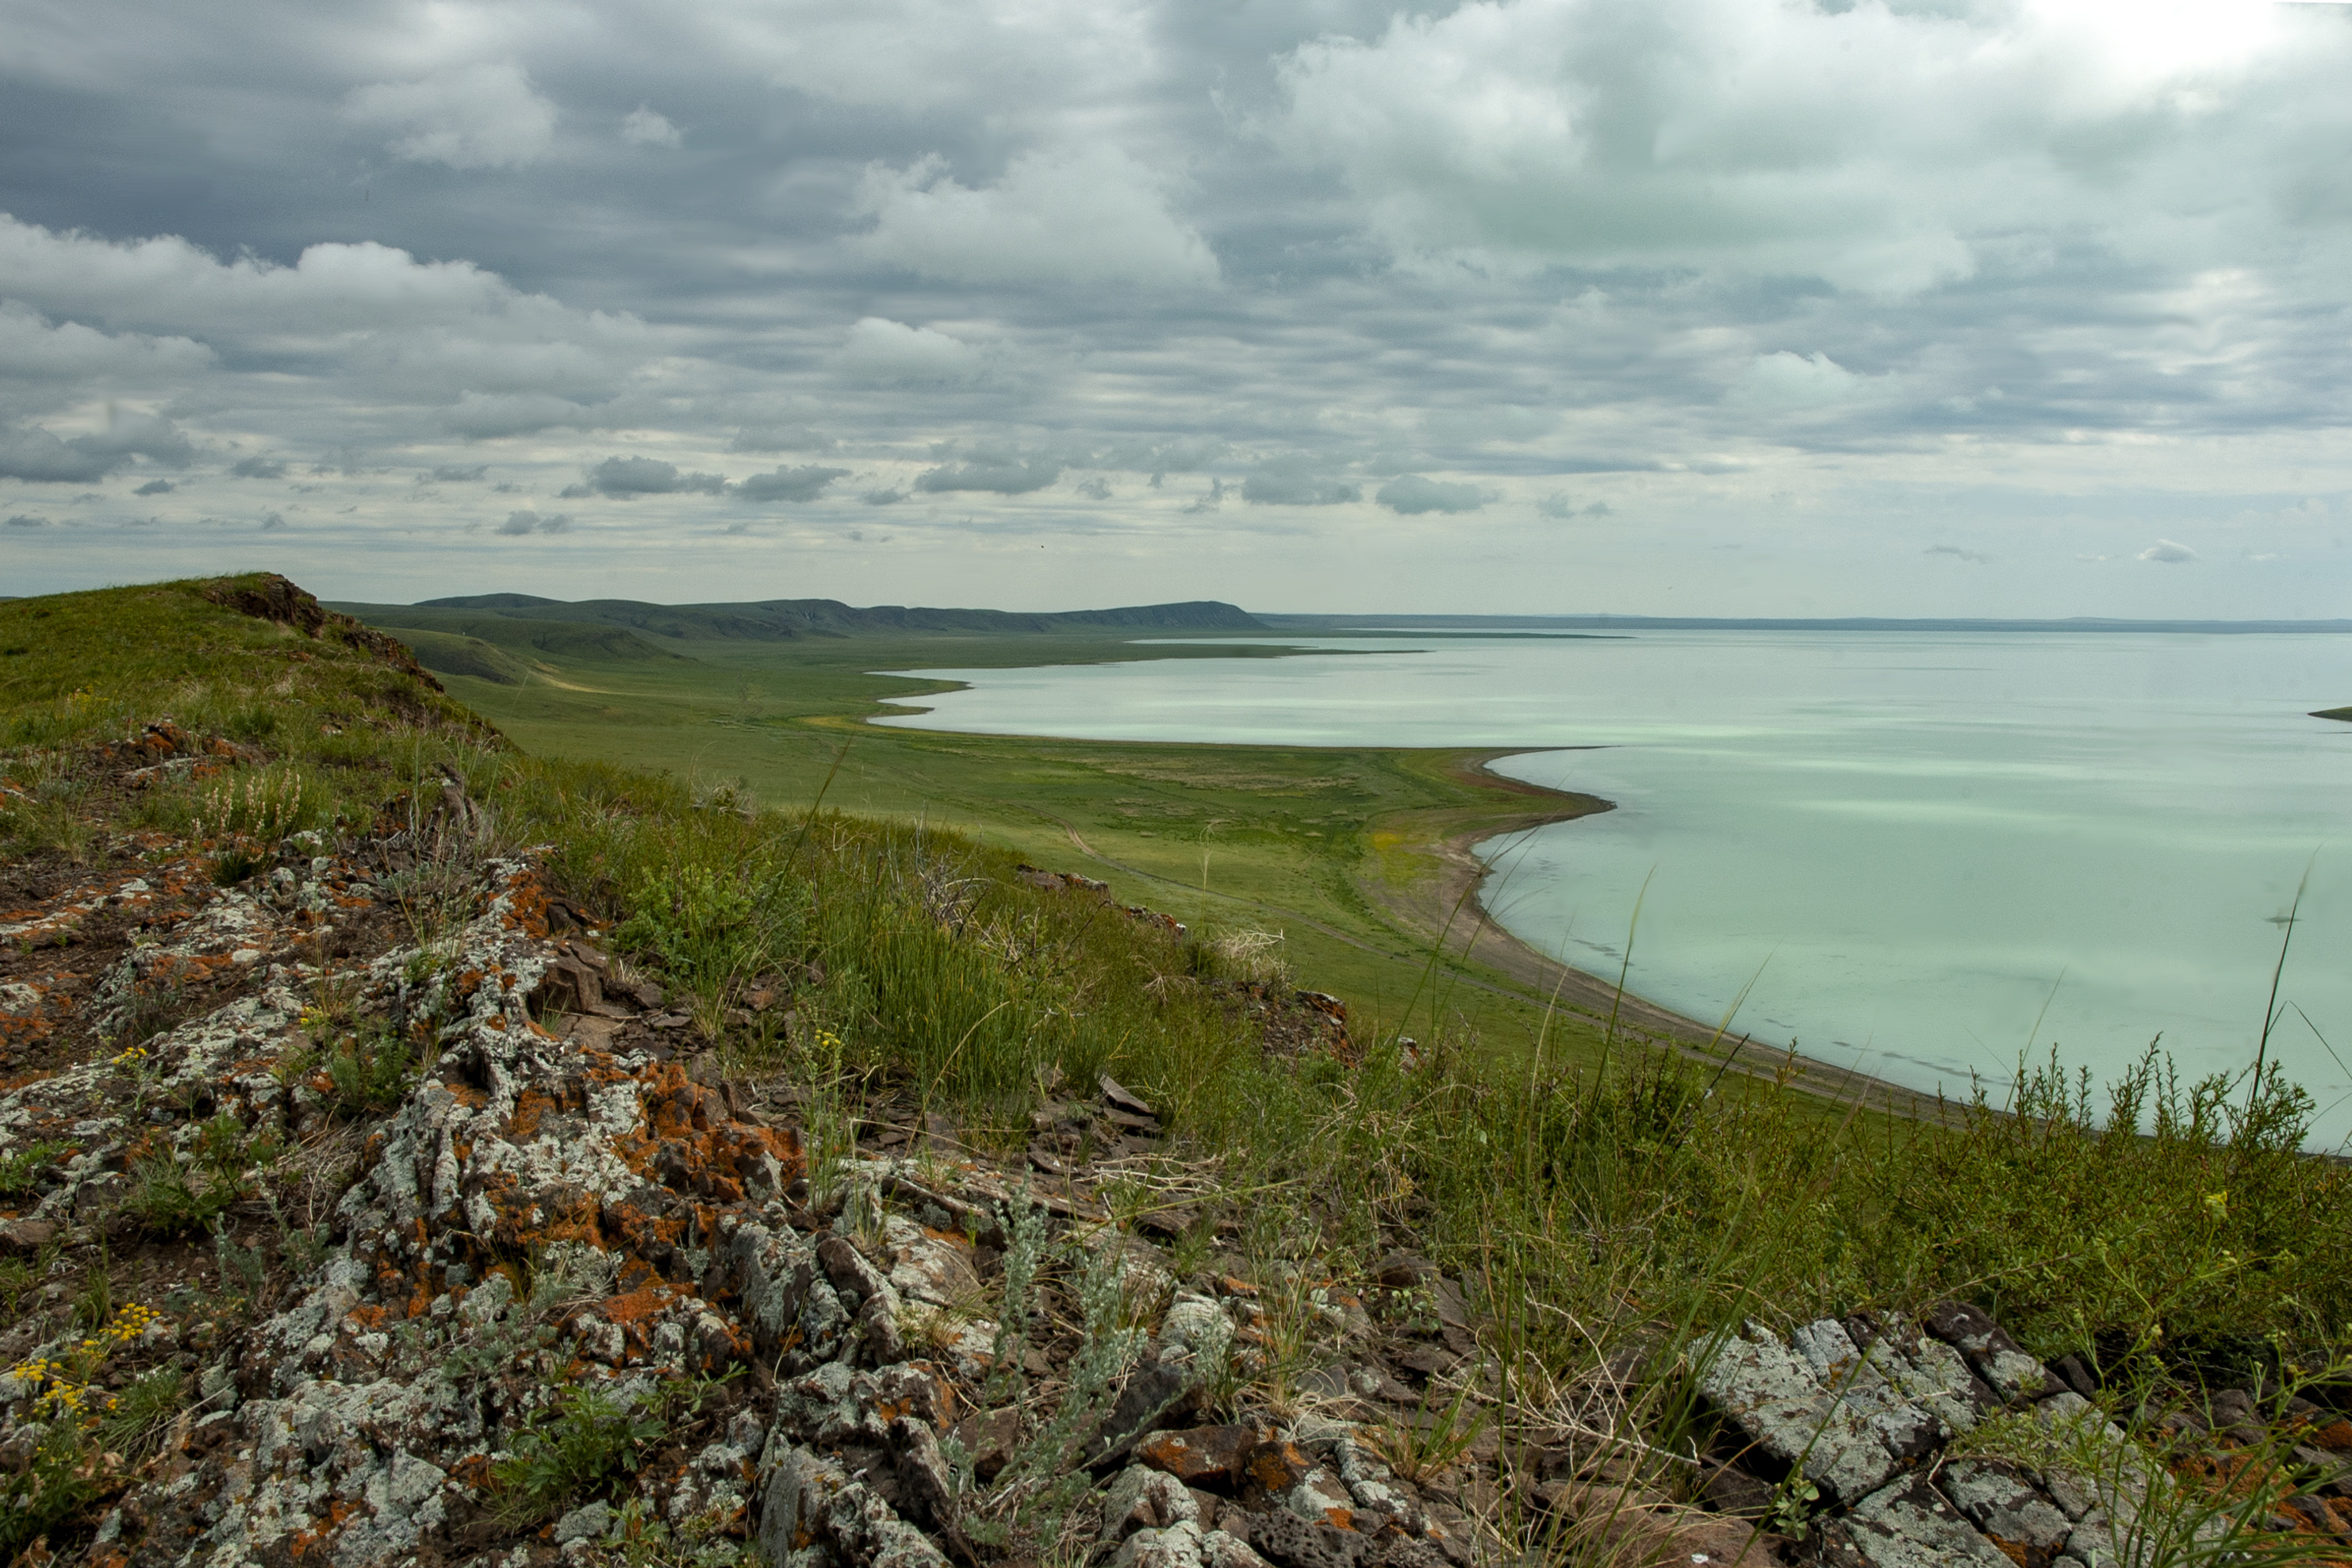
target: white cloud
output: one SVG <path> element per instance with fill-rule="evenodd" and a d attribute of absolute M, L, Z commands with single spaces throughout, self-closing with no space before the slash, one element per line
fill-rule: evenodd
<path fill-rule="evenodd" d="M 2106 220 L 2123 227 L 2208 226 L 2269 204 L 2280 160 L 2262 157 L 2273 142 L 2298 168 L 2311 153 L 2263 111 L 2290 76 L 2317 85 L 2324 59 L 2340 71 L 2348 47 L 2342 31 L 2280 16 L 2292 8 L 2206 0 L 2148 8 L 2094 0 L 1967 0 L 1930 5 L 1754 4 L 1751 0 L 1657 0 L 1633 14 L 1612 0 L 1473 0 L 1443 16 L 1401 14 L 1371 42 L 1333 35 L 1299 46 L 1277 63 L 1287 102 L 1266 128 L 1292 155 L 1339 169 L 1380 235 L 1406 255 L 1809 274 L 1866 294 L 1906 296 L 1979 271 L 1986 245 L 2014 246 L 2015 234 Z M 2233 156 L 2210 157 L 2216 137 L 2228 138 Z"/>
<path fill-rule="evenodd" d="M 1761 409 L 1778 411 L 1822 408 L 1849 402 L 1867 392 L 1867 382 L 1818 351 L 1808 357 L 1783 350 L 1756 357 L 1744 371 L 1737 391 L 1742 401 Z"/>
<path fill-rule="evenodd" d="M 2199 559 L 2197 552 L 2187 546 L 2167 538 L 2160 538 L 2156 544 L 2139 553 L 2137 559 L 2143 561 L 2168 564 L 2192 563 Z"/>
<path fill-rule="evenodd" d="M 556 107 L 535 90 L 522 68 L 513 63 L 482 63 L 454 68 L 416 81 L 375 83 L 354 89 L 344 100 L 343 116 L 355 124 L 399 131 L 385 146 L 395 157 L 413 162 L 439 163 L 461 170 L 521 167 L 540 159 L 552 147 Z"/>
<path fill-rule="evenodd" d="M 875 219 L 873 230 L 851 242 L 860 255 L 932 277 L 969 283 L 1114 282 L 1174 287 L 1212 286 L 1219 280 L 1217 259 L 1200 234 L 1170 214 L 1163 181 L 1115 146 L 1102 144 L 1016 157 L 996 184 L 970 190 L 945 175 L 943 163 L 934 157 L 902 170 L 869 165 L 859 200 L 861 213 Z"/>
<path fill-rule="evenodd" d="M 665 116 L 643 103 L 620 121 L 620 135 L 624 141 L 635 145 L 675 149 L 682 147 L 683 136 L 679 129 Z"/>
<path fill-rule="evenodd" d="M 850 381 L 879 384 L 933 383 L 965 383 L 977 380 L 987 367 L 981 350 L 948 334 L 877 317 L 866 317 L 854 324 L 844 346 L 828 359 L 829 368 Z"/>
<path fill-rule="evenodd" d="M 12 379 L 65 381 L 99 377 L 136 379 L 188 377 L 212 368 L 217 358 L 208 347 L 184 337 L 102 332 L 71 320 L 54 325 L 17 300 L 0 301 L 0 375 Z"/>

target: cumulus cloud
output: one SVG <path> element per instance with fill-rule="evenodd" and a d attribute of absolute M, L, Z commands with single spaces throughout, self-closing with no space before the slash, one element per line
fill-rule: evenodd
<path fill-rule="evenodd" d="M 829 368 L 850 381 L 876 384 L 964 383 L 978 380 L 986 369 L 981 350 L 946 333 L 877 317 L 866 317 L 851 327 L 845 344 L 829 359 Z"/>
<path fill-rule="evenodd" d="M 1318 506 L 1355 502 L 1362 499 L 1360 487 L 1318 474 L 1309 459 L 1299 455 L 1269 459 L 1245 476 L 1241 489 L 1244 500 L 1256 504 Z"/>
<path fill-rule="evenodd" d="M 287 472 L 286 464 L 257 455 L 241 459 L 230 465 L 228 471 L 232 476 L 249 478 L 274 479 L 283 477 Z"/>
<path fill-rule="evenodd" d="M 908 499 L 908 492 L 894 487 L 876 487 L 862 492 L 859 498 L 864 505 L 877 507 L 898 504 Z"/>
<path fill-rule="evenodd" d="M 399 132 L 385 146 L 394 156 L 410 162 L 440 163 L 457 170 L 517 168 L 540 159 L 551 148 L 557 115 L 554 105 L 536 91 L 521 67 L 512 63 L 482 63 L 457 67 L 415 81 L 373 83 L 355 89 L 344 99 L 343 116 L 354 124 Z"/>
<path fill-rule="evenodd" d="M 152 415 L 117 412 L 102 431 L 62 439 L 38 424 L 14 430 L 0 429 L 0 476 L 34 482 L 87 484 L 106 477 L 142 456 L 175 467 L 194 460 L 194 447 L 169 420 Z"/>
<path fill-rule="evenodd" d="M 1096 476 L 1076 486 L 1076 492 L 1089 499 L 1098 502 L 1107 502 L 1112 498 L 1112 492 L 1107 478 L 1101 476 Z"/>
<path fill-rule="evenodd" d="M 717 474 L 682 471 L 675 465 L 656 459 L 635 455 L 609 457 L 588 471 L 585 482 L 588 491 L 624 500 L 639 496 L 696 492 L 716 495 L 727 488 L 724 477 Z"/>
<path fill-rule="evenodd" d="M 204 372 L 215 365 L 217 357 L 208 346 L 184 336 L 157 336 L 133 332 L 108 333 L 71 320 L 54 324 L 20 300 L 0 299 L 0 377 L 21 381 L 79 381 L 92 378 L 178 380 Z"/>
<path fill-rule="evenodd" d="M 2156 544 L 2139 553 L 2137 559 L 2143 561 L 2166 564 L 2179 564 L 2192 562 L 2199 559 L 2197 552 L 2187 546 L 2167 538 L 2160 538 Z"/>
<path fill-rule="evenodd" d="M 158 478 L 148 482 L 137 487 L 132 493 L 138 497 L 148 497 L 173 493 L 178 488 L 173 481 Z"/>
<path fill-rule="evenodd" d="M 915 488 L 928 493 L 985 492 L 1004 495 L 1027 494 L 1051 486 L 1060 476 L 1063 465 L 1045 456 L 1024 456 L 1005 450 L 983 447 L 975 451 L 967 462 L 945 464 L 924 472 L 915 481 Z"/>
<path fill-rule="evenodd" d="M 281 512 L 273 510 L 262 514 L 257 525 L 262 531 L 279 531 L 287 529 L 289 526 Z"/>
<path fill-rule="evenodd" d="M 1200 235 L 1169 213 L 1163 181 L 1114 145 L 1102 143 L 1028 153 L 1013 160 L 999 183 L 969 190 L 946 175 L 944 161 L 930 157 L 905 169 L 870 165 L 860 194 L 860 209 L 875 227 L 856 243 L 862 253 L 875 260 L 929 277 L 967 283 L 1113 282 L 1176 287 L 1213 286 L 1220 275 L 1215 256 Z"/>
<path fill-rule="evenodd" d="M 1370 41 L 1332 33 L 1297 47 L 1278 63 L 1286 103 L 1270 129 L 1293 152 L 1334 165 L 1370 208 L 1373 227 L 1400 249 L 1601 265 L 1671 265 L 1811 275 L 1864 293 L 1908 294 L 1975 273 L 2011 225 L 2134 211 L 2195 216 L 2226 161 L 2202 162 L 2195 181 L 2155 179 L 2147 152 L 2210 121 L 2237 130 L 2220 110 L 2241 84 L 2294 68 L 2290 39 L 2341 49 L 2341 40 L 2266 13 L 2295 9 L 2214 3 L 2166 9 L 2082 5 L 1755 5 L 1741 0 L 1656 0 L 1634 24 L 1610 0 L 1480 0 L 1438 15 L 1400 13 Z"/>
<path fill-rule="evenodd" d="M 534 533 L 559 534 L 569 531 L 572 520 L 569 514 L 559 513 L 543 515 L 533 510 L 512 511 L 495 531 L 500 536 L 518 537 Z"/>
<path fill-rule="evenodd" d="M 434 466 L 427 475 L 420 476 L 420 481 L 426 479 L 439 483 L 467 483 L 478 482 L 486 478 L 488 465 L 442 465 Z"/>
<path fill-rule="evenodd" d="M 736 494 L 745 499 L 759 502 L 805 502 L 814 499 L 835 479 L 846 476 L 850 470 L 815 465 L 788 468 L 780 467 L 765 474 L 753 474 L 733 487 Z"/>
<path fill-rule="evenodd" d="M 1456 514 L 1477 509 L 1486 503 L 1486 496 L 1475 485 L 1433 480 L 1419 475 L 1404 475 L 1383 485 L 1374 496 L 1377 502 L 1402 515 L 1413 515 L 1431 513 Z"/>
<path fill-rule="evenodd" d="M 1973 564 L 1989 564 L 1995 559 L 1989 554 L 1949 544 L 1937 544 L 1927 548 L 1924 553 L 1933 556 L 1945 556 Z"/>
<path fill-rule="evenodd" d="M 50 526 L 49 519 L 42 516 L 27 514 L 15 514 L 7 517 L 2 526 L 19 528 L 37 528 Z"/>
<path fill-rule="evenodd" d="M 620 124 L 620 134 L 623 140 L 634 145 L 674 149 L 682 147 L 683 139 L 681 131 L 664 115 L 641 103 L 639 107 L 623 119 Z"/>

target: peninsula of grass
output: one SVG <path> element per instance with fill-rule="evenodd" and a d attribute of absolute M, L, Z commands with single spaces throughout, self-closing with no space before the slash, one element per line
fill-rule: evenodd
<path fill-rule="evenodd" d="M 1421 1249 L 1470 1280 L 1500 1381 L 1482 1397 L 1533 1407 L 1609 1356 L 1670 1381 L 1685 1345 L 1725 1325 L 1958 1298 L 1984 1305 L 2041 1356 L 2079 1354 L 2105 1380 L 2233 1378 L 2328 1363 L 2352 1324 L 2352 1194 L 2345 1166 L 2304 1154 L 2313 1104 L 2278 1071 L 2182 1082 L 2158 1055 L 2106 1086 L 2039 1062 L 2004 1096 L 1916 1121 L 1811 1097 L 1792 1061 L 1759 1080 L 1630 1035 L 1620 1019 L 1556 1014 L 1479 956 L 1434 951 L 1392 892 L 1442 885 L 1444 841 L 1576 803 L 1543 802 L 1465 768 L 1463 753 L 1115 746 L 871 730 L 859 717 L 935 687 L 874 668 L 1138 656 L 1098 632 L 644 642 L 545 648 L 488 616 L 461 630 L 530 669 L 527 682 L 455 674 L 436 692 L 356 627 L 289 624 L 317 607 L 279 580 L 236 578 L 0 602 L 0 843 L 26 873 L 137 859 L 143 831 L 205 835 L 227 862 L 239 830 L 219 803 L 268 797 L 268 833 L 363 834 L 397 800 L 461 790 L 507 852 L 535 854 L 558 889 L 688 1002 L 731 1071 L 803 1086 L 803 1104 L 845 1092 L 950 1109 L 976 1146 L 1020 1148 L 1031 1110 L 1056 1085 L 1108 1072 L 1159 1108 L 1213 1235 L 1295 1277 L 1355 1277 L 1390 1248 Z M 236 745 L 227 779 L 163 779 L 132 797 L 95 785 L 79 760 L 163 719 Z M 1234 994 L 1239 983 L 1336 991 L 1355 1004 L 1346 1053 L 1274 1054 Z M 1116 894 L 1187 922 L 1182 937 L 1108 904 L 1039 890 L 1015 873 L 1022 861 L 1083 871 L 1117 866 Z M 811 977 L 787 1023 L 744 1021 L 743 988 L 782 964 Z"/>

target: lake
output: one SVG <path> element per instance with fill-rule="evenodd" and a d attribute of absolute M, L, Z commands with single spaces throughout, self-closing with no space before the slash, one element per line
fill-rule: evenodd
<path fill-rule="evenodd" d="M 1346 651 L 1345 655 L 922 673 L 970 683 L 899 724 L 985 733 L 1246 744 L 1524 747 L 1497 771 L 1612 800 L 1617 810 L 1486 841 L 1488 905 L 1516 936 L 1576 967 L 1614 978 L 1632 933 L 1629 989 L 1712 1025 L 1754 981 L 1731 1030 L 1917 1088 L 1967 1092 L 1972 1072 L 2005 1085 L 2028 1044 L 2105 1075 L 2158 1037 L 2185 1070 L 2237 1071 L 2252 1061 L 2288 910 L 2309 865 L 2271 1047 L 2318 1101 L 2326 1142 L 2351 1131 L 2352 939 L 2352 727 L 2306 716 L 2352 700 L 2352 635 L 1735 631 L 1646 631 L 1626 638 L 1249 639 Z"/>

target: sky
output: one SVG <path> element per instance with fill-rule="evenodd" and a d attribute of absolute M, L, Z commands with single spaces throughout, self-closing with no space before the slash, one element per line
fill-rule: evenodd
<path fill-rule="evenodd" d="M 388 601 L 495 591 L 677 601 L 792 598 L 1056 610 L 1211 597 L 1265 611 L 2317 618 L 2352 616 L 2352 7 L 2220 0 L 1484 0 L 1412 11 L 1358 0 L 358 0 L 0 1 L 0 593 L 26 593 L 231 570 L 278 569 L 326 597 Z"/>

